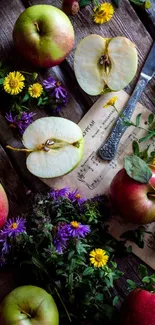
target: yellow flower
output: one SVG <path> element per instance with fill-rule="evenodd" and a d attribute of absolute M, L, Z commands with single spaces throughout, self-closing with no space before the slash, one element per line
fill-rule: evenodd
<path fill-rule="evenodd" d="M 114 96 L 116 97 L 113 97 L 106 102 L 103 107 L 104 108 L 106 108 L 110 106 L 114 106 L 116 101 L 117 101 L 118 97 L 119 96 Z"/>
<path fill-rule="evenodd" d="M 90 260 L 91 264 L 95 265 L 94 266 L 99 268 L 105 266 L 107 264 L 109 257 L 106 253 L 106 251 L 102 249 L 98 248 L 97 248 L 93 250 L 92 250 L 89 255 L 90 256 Z"/>
<path fill-rule="evenodd" d="M 43 91 L 43 88 L 41 84 L 39 83 L 36 83 L 32 84 L 30 87 L 29 85 L 28 91 L 31 97 L 36 98 L 40 97 Z"/>
<path fill-rule="evenodd" d="M 24 84 L 25 77 L 18 71 L 13 71 L 15 72 L 10 72 L 5 78 L 3 83 L 4 91 L 12 95 L 16 95 L 20 93 L 25 85 Z"/>
<path fill-rule="evenodd" d="M 149 9 L 151 6 L 151 2 L 147 0 L 146 2 L 145 0 L 145 9 Z"/>
<path fill-rule="evenodd" d="M 93 10 L 94 10 L 94 15 L 93 13 L 94 18 L 94 22 L 98 24 L 102 24 L 110 20 L 112 17 L 114 13 L 114 9 L 112 5 L 109 3 L 105 2 L 105 3 L 97 5 Z"/>

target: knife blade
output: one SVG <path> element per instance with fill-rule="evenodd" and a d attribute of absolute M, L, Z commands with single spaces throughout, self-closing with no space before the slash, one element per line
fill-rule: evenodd
<path fill-rule="evenodd" d="M 136 104 L 144 90 L 149 81 L 150 81 L 155 73 L 155 41 L 150 51 L 148 56 L 142 69 L 138 80 L 134 90 L 131 96 L 126 105 L 122 111 L 123 116 L 127 119 L 130 119 L 134 111 L 135 107 Z M 100 147 L 98 151 L 98 155 L 104 160 L 111 160 L 115 157 L 120 140 L 127 128 L 127 126 L 123 125 L 121 117 L 119 117 L 116 121 L 115 125 L 111 132 L 109 136 L 105 141 Z"/>

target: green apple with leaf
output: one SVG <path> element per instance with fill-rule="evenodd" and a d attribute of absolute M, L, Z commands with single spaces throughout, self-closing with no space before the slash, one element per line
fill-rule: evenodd
<path fill-rule="evenodd" d="M 59 325 L 59 316 L 57 307 L 55 302 L 51 295 L 42 288 L 30 285 L 22 286 L 18 287 L 12 291 L 5 297 L 0 306 L 0 324 L 3 325 Z"/>

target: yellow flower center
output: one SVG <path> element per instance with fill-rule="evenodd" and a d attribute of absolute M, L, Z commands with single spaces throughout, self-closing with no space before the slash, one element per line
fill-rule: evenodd
<path fill-rule="evenodd" d="M 17 79 L 11 78 L 9 84 L 12 89 L 16 88 L 17 87 L 19 83 Z"/>
<path fill-rule="evenodd" d="M 11 229 L 17 229 L 18 225 L 17 223 L 12 223 L 10 226 Z"/>
<path fill-rule="evenodd" d="M 98 253 L 95 255 L 95 259 L 97 262 L 101 262 L 103 258 L 103 254 Z"/>
<path fill-rule="evenodd" d="M 81 197 L 81 195 L 80 194 L 76 194 L 75 197 L 76 199 L 80 199 Z"/>
<path fill-rule="evenodd" d="M 77 229 L 78 227 L 79 229 L 79 222 L 75 221 L 72 221 L 71 224 L 73 227 Z"/>

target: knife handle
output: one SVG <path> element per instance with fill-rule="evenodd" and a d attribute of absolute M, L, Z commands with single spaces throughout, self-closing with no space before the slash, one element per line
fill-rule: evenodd
<path fill-rule="evenodd" d="M 119 116 L 114 127 L 110 135 L 106 140 L 101 146 L 98 151 L 99 156 L 104 160 L 112 160 L 115 156 L 120 140 L 127 128 L 127 126 L 123 125 L 122 118 L 120 117 Z M 149 80 L 146 78 L 141 76 L 138 81 L 136 86 L 126 106 L 123 110 L 122 113 L 125 119 L 130 119 L 135 108 L 135 106 L 143 91 L 145 87 Z"/>

